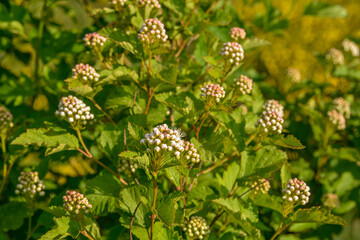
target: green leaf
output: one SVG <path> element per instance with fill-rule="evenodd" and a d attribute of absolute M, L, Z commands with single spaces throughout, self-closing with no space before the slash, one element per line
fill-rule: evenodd
<path fill-rule="evenodd" d="M 311 207 L 313 208 L 305 209 L 299 209 L 296 211 L 292 213 L 285 219 L 284 223 L 286 224 L 297 223 L 301 223 L 305 222 L 310 223 L 319 223 L 330 224 L 341 225 L 345 225 L 347 224 L 345 220 L 343 218 L 333 215 L 329 210 L 323 209 L 319 207 Z"/>
<path fill-rule="evenodd" d="M 360 160 L 360 155 L 359 151 L 355 148 L 347 147 L 341 147 L 343 148 L 336 149 L 332 149 L 329 152 L 330 157 L 335 158 L 341 159 L 353 162 L 359 162 Z"/>
<path fill-rule="evenodd" d="M 236 162 L 232 162 L 223 173 L 221 178 L 219 174 L 216 174 L 216 177 L 219 184 L 227 189 L 227 191 L 228 192 L 220 194 L 224 197 L 226 197 L 230 192 L 233 188 L 233 186 L 236 180 L 239 173 L 240 167 L 238 163 Z"/>
<path fill-rule="evenodd" d="M 120 66 L 112 70 L 109 70 L 107 69 L 100 72 L 101 77 L 99 83 L 100 84 L 112 84 L 117 81 L 124 81 L 126 80 L 133 81 L 137 82 L 139 77 L 137 73 L 133 70 L 130 68 L 124 66 Z"/>
<path fill-rule="evenodd" d="M 15 230 L 19 228 L 23 225 L 24 219 L 28 217 L 29 212 L 27 208 L 24 203 L 18 202 L 8 202 L 0 207 L 0 228 L 6 230 L 4 231 L 11 230 Z"/>
<path fill-rule="evenodd" d="M 232 198 L 218 198 L 220 199 L 216 199 L 212 200 L 212 201 L 221 206 L 225 208 L 225 211 L 237 218 L 243 220 L 249 220 L 252 222 L 257 222 L 258 220 L 258 214 L 255 206 L 250 201 L 246 202 L 242 202 L 241 200 Z"/>
<path fill-rule="evenodd" d="M 241 158 L 241 162 L 240 177 L 247 177 L 257 175 L 261 176 L 265 174 L 269 174 L 272 171 L 279 169 L 287 158 L 286 153 L 278 149 L 274 146 L 266 146 L 255 152 L 257 153 L 246 151 L 242 152 Z"/>
<path fill-rule="evenodd" d="M 202 58 L 206 61 L 205 62 L 211 65 L 216 67 L 217 66 L 218 66 L 217 60 L 211 56 L 205 56 Z"/>
<path fill-rule="evenodd" d="M 291 178 L 291 170 L 289 165 L 286 161 L 281 168 L 280 176 L 281 178 L 281 185 L 283 189 L 285 189 L 287 184 L 289 183 L 289 179 Z"/>
<path fill-rule="evenodd" d="M 93 206 L 91 210 L 92 213 L 97 216 L 104 216 L 110 213 L 116 213 L 121 207 L 122 202 L 120 201 L 119 196 L 121 185 L 120 181 L 114 176 L 106 171 L 103 171 L 94 178 L 90 180 L 87 184 L 86 197 L 88 198 L 89 202 Z"/>
<path fill-rule="evenodd" d="M 47 147 L 46 155 L 49 155 L 58 152 L 66 150 L 75 150 L 79 149 L 79 143 L 77 137 L 67 132 L 65 129 L 57 128 L 49 129 L 42 128 L 38 129 L 27 129 L 27 132 L 22 134 L 11 142 L 12 145 L 35 145 L 43 147 Z"/>
<path fill-rule="evenodd" d="M 129 133 L 133 138 L 135 140 L 139 142 L 140 140 L 144 138 L 145 134 L 145 130 L 141 127 L 133 123 L 129 122 L 128 125 L 128 129 Z"/>
<path fill-rule="evenodd" d="M 167 67 L 167 68 L 160 72 L 159 76 L 158 74 L 160 80 L 167 83 L 172 84 L 176 84 L 177 76 L 178 65 L 172 64 L 168 66 Z"/>
<path fill-rule="evenodd" d="M 54 218 L 55 224 L 56 222 L 56 227 L 53 229 L 49 231 L 40 238 L 40 240 L 49 240 L 65 238 L 65 237 L 71 235 L 74 239 L 78 235 L 80 228 L 79 224 L 73 221 L 71 221 L 70 217 L 66 216 L 65 218 L 65 216 L 58 218 Z"/>
<path fill-rule="evenodd" d="M 287 135 L 285 138 L 284 135 L 273 135 L 269 137 L 268 137 L 265 139 L 264 139 L 263 143 L 271 144 L 282 147 L 286 148 L 297 149 L 303 149 L 305 148 L 297 138 L 292 135 Z"/>
<path fill-rule="evenodd" d="M 102 238 L 100 234 L 100 230 L 98 225 L 95 220 L 87 216 L 84 216 L 83 220 L 82 218 L 82 223 L 88 234 L 90 234 L 93 238 L 94 239 L 99 240 L 97 239 L 101 240 Z"/>
<path fill-rule="evenodd" d="M 325 17 L 340 18 L 346 17 L 348 16 L 347 9 L 340 5 L 332 5 L 327 3 L 321 2 L 319 2 L 315 1 L 317 2 L 312 2 L 306 6 L 305 10 L 304 11 L 304 15 L 312 15 L 321 17 Z"/>
<path fill-rule="evenodd" d="M 148 190 L 147 189 L 146 187 L 139 185 L 134 185 L 129 187 L 125 187 L 120 193 L 120 197 L 125 205 L 127 206 L 122 209 L 132 215 L 134 212 L 137 206 L 141 201 L 142 197 L 145 197 L 148 201 L 148 203 L 152 204 L 152 191 Z M 135 217 L 136 223 L 143 227 L 145 227 L 145 222 L 149 216 L 146 215 L 149 213 L 150 209 L 147 204 L 141 204 L 136 212 Z"/>
<path fill-rule="evenodd" d="M 179 240 L 183 239 L 183 238 L 179 236 L 177 231 L 173 231 L 172 229 L 165 227 L 161 222 L 157 222 L 154 224 L 154 228 L 153 233 L 154 231 L 153 239 L 160 240 Z"/>
<path fill-rule="evenodd" d="M 185 193 L 179 192 L 174 192 L 159 201 L 156 208 L 158 213 L 159 219 L 166 225 L 170 227 L 173 226 L 176 215 L 176 209 L 178 208 L 177 201 L 185 197 Z"/>
<path fill-rule="evenodd" d="M 252 39 L 246 38 L 248 39 L 245 39 L 242 45 L 244 49 L 244 51 L 246 51 L 250 49 L 259 47 L 263 46 L 267 46 L 271 44 L 271 43 L 265 40 L 257 38 L 250 38 Z"/>
<path fill-rule="evenodd" d="M 216 79 L 218 79 L 222 76 L 222 72 L 219 70 L 215 68 L 211 68 L 208 70 L 208 74 L 212 77 Z"/>
<path fill-rule="evenodd" d="M 165 174 L 170 181 L 177 187 L 181 186 L 180 185 L 180 173 L 178 169 L 178 167 L 170 167 L 165 169 Z"/>
<path fill-rule="evenodd" d="M 125 150 L 124 147 L 124 134 L 123 130 L 121 130 L 119 126 L 115 126 L 114 124 L 107 124 L 102 131 L 99 138 L 98 139 L 97 138 L 100 149 L 103 152 L 113 161 L 114 161 L 118 158 L 118 154 L 123 151 Z"/>
<path fill-rule="evenodd" d="M 251 200 L 253 201 L 255 205 L 271 209 L 276 211 L 280 213 L 282 213 L 283 209 L 282 204 L 273 197 L 267 194 L 257 194 L 255 198 Z"/>
<path fill-rule="evenodd" d="M 100 87 L 94 87 L 94 88 L 75 79 L 69 79 L 66 81 L 70 82 L 68 84 L 68 90 L 71 91 L 75 92 L 78 95 L 86 97 L 92 97 L 102 90 L 102 88 Z"/>
<path fill-rule="evenodd" d="M 171 108 L 172 108 L 180 113 L 185 115 L 190 113 L 191 109 L 194 109 L 193 102 L 185 93 L 177 95 L 172 92 L 168 92 L 166 93 L 157 94 L 156 93 L 155 98 L 158 102 L 162 103 Z"/>

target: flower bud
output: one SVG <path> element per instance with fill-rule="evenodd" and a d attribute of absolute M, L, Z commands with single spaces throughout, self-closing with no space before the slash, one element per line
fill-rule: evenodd
<path fill-rule="evenodd" d="M 346 52 L 350 52 L 353 57 L 358 57 L 359 55 L 359 47 L 354 42 L 349 40 L 350 39 L 345 39 L 342 43 L 342 45 L 344 49 Z"/>
<path fill-rule="evenodd" d="M 161 21 L 156 18 L 152 19 L 146 19 L 142 26 L 138 35 L 138 37 L 142 43 L 147 44 L 152 43 L 150 44 L 157 43 L 164 43 L 167 41 L 168 37 L 165 30 L 164 25 Z"/>
<path fill-rule="evenodd" d="M 253 80 L 244 75 L 241 75 L 240 78 L 234 79 L 235 86 L 236 90 L 237 90 L 243 95 L 250 94 L 252 90 Z"/>
<path fill-rule="evenodd" d="M 242 28 L 237 27 L 233 27 L 233 29 L 232 27 L 229 33 L 231 39 L 235 41 L 238 41 L 240 39 L 245 39 L 246 35 L 246 31 Z"/>
<path fill-rule="evenodd" d="M 199 216 L 192 216 L 190 221 L 186 221 L 184 225 L 183 224 L 183 229 L 189 237 L 191 239 L 202 239 L 211 233 L 209 227 L 206 222 L 205 219 Z"/>
<path fill-rule="evenodd" d="M 220 54 L 224 57 L 226 64 L 233 65 L 239 65 L 240 63 L 244 58 L 244 51 L 241 45 L 236 42 L 228 42 L 223 44 L 223 48 L 221 49 Z"/>
<path fill-rule="evenodd" d="M 2 130 L 13 127 L 13 123 L 12 122 L 13 118 L 12 114 L 5 108 L 6 107 L 0 106 L 0 130 L 2 133 Z"/>
<path fill-rule="evenodd" d="M 45 186 L 38 176 L 38 172 L 21 172 L 20 177 L 19 175 L 18 180 L 19 184 L 17 184 L 17 188 L 15 191 L 16 194 L 20 194 L 21 192 L 24 197 L 25 197 L 27 201 L 29 201 L 37 197 L 37 195 L 42 196 L 45 194 L 43 191 L 45 188 Z"/>
<path fill-rule="evenodd" d="M 310 190 L 310 189 L 306 184 L 304 181 L 301 181 L 296 178 L 289 180 L 289 184 L 286 187 L 286 189 L 283 189 L 283 195 L 282 199 L 286 202 L 297 204 L 299 203 L 303 205 L 304 205 L 309 202 Z"/>
<path fill-rule="evenodd" d="M 343 65 L 344 63 L 344 57 L 343 53 L 339 50 L 335 48 L 331 48 L 326 55 L 326 59 L 330 61 L 335 65 Z"/>
<path fill-rule="evenodd" d="M 156 8 L 160 9 L 161 7 L 161 6 L 158 1 L 159 0 L 138 0 L 137 2 L 140 7 L 150 6 L 148 7 L 152 8 Z"/>
<path fill-rule="evenodd" d="M 86 213 L 92 206 L 93 205 L 89 204 L 88 199 L 82 194 L 75 191 L 66 191 L 66 196 L 63 197 L 63 203 L 64 211 L 65 209 L 67 215 L 75 216 L 77 215 Z"/>

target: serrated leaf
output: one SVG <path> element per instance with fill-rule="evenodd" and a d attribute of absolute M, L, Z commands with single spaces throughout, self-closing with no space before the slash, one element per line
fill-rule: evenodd
<path fill-rule="evenodd" d="M 206 61 L 205 62 L 213 66 L 218 66 L 217 61 L 216 59 L 211 56 L 205 56 L 202 58 Z"/>
<path fill-rule="evenodd" d="M 28 217 L 29 211 L 25 205 L 24 203 L 18 202 L 8 202 L 0 207 L 0 228 L 6 230 L 15 230 L 19 228 L 23 225 L 24 219 Z"/>
<path fill-rule="evenodd" d="M 318 207 L 312 207 L 308 209 L 299 209 L 296 211 L 292 213 L 286 218 L 284 222 L 285 224 L 298 223 L 306 222 L 309 223 L 321 223 L 328 224 L 343 225 L 347 225 L 346 221 L 342 218 L 334 215 L 328 210 Z"/>
<path fill-rule="evenodd" d="M 70 235 L 74 238 L 77 236 L 80 229 L 80 225 L 77 223 L 73 221 L 71 221 L 70 217 L 66 216 L 65 218 L 65 216 L 58 218 L 54 218 L 55 224 L 56 222 L 56 227 L 53 229 L 49 231 L 40 238 L 40 240 L 50 240 L 64 238 Z"/>
<path fill-rule="evenodd" d="M 173 231 L 172 229 L 166 227 L 160 222 L 156 222 L 154 226 L 154 232 L 153 239 L 160 240 L 182 240 L 183 238 L 179 236 L 177 231 Z"/>
<path fill-rule="evenodd" d="M 123 130 L 121 130 L 119 126 L 115 126 L 114 124 L 107 124 L 102 131 L 99 138 L 97 139 L 100 149 L 103 152 L 113 161 L 115 161 L 116 160 L 119 153 L 125 150 L 124 147 L 124 134 Z"/>
<path fill-rule="evenodd" d="M 178 67 L 177 65 L 172 64 L 169 66 L 164 70 L 160 72 L 159 77 L 160 80 L 165 82 L 168 83 L 172 84 L 176 84 L 177 77 L 177 73 Z"/>
<path fill-rule="evenodd" d="M 82 224 L 86 230 L 88 234 L 89 234 L 94 238 L 92 239 L 101 240 L 102 238 L 100 234 L 100 230 L 98 225 L 96 221 L 93 219 L 87 216 L 83 216 L 85 217 L 82 220 Z"/>
<path fill-rule="evenodd" d="M 165 174 L 170 181 L 177 187 L 181 186 L 180 185 L 180 173 L 178 169 L 178 167 L 169 167 L 171 168 L 166 168 L 165 170 Z"/>
<path fill-rule="evenodd" d="M 287 184 L 288 184 L 289 180 L 291 177 L 291 170 L 289 165 L 286 161 L 281 168 L 280 174 L 281 180 L 281 185 L 283 189 L 285 189 Z"/>
<path fill-rule="evenodd" d="M 244 49 L 244 51 L 254 48 L 260 47 L 263 46 L 267 46 L 271 44 L 271 43 L 263 39 L 255 38 L 250 38 L 252 39 L 246 38 L 248 39 L 245 39 L 242 45 Z"/>
<path fill-rule="evenodd" d="M 279 169 L 287 158 L 286 153 L 278 149 L 274 146 L 265 146 L 259 150 L 255 153 L 246 151 L 242 152 L 241 157 L 241 164 L 240 177 L 247 177 L 257 175 L 261 176 L 275 170 Z"/>
<path fill-rule="evenodd" d="M 166 225 L 170 227 L 173 225 L 175 218 L 176 212 L 177 206 L 178 208 L 177 201 L 185 197 L 185 194 L 181 192 L 176 192 L 167 196 L 159 201 L 156 208 L 158 213 L 159 219 Z"/>
<path fill-rule="evenodd" d="M 138 142 L 142 139 L 144 138 L 145 134 L 145 130 L 141 127 L 133 123 L 129 122 L 128 125 L 128 129 L 129 133 L 133 138 L 133 139 L 138 141 Z"/>
<path fill-rule="evenodd" d="M 221 178 L 219 174 L 216 174 L 217 182 L 218 180 L 219 185 L 225 187 L 227 191 L 224 193 L 222 190 L 221 192 L 220 190 L 222 197 L 226 197 L 230 192 L 233 188 L 233 186 L 237 178 L 240 168 L 239 164 L 236 162 L 232 162 L 223 173 Z"/>
<path fill-rule="evenodd" d="M 116 213 L 121 207 L 122 202 L 120 201 L 119 196 L 121 185 L 120 181 L 114 176 L 107 172 L 102 171 L 101 173 L 94 178 L 90 180 L 87 184 L 86 197 L 88 198 L 89 202 L 92 206 L 91 212 L 97 216 L 104 216 L 110 213 Z"/>
<path fill-rule="evenodd" d="M 219 70 L 215 68 L 211 68 L 208 70 L 208 74 L 212 77 L 216 79 L 218 79 L 222 76 L 222 72 Z"/>
<path fill-rule="evenodd" d="M 255 203 L 254 204 L 259 206 L 268 208 L 276 211 L 280 213 L 283 211 L 282 204 L 273 197 L 271 195 L 265 194 L 257 194 L 255 198 L 251 200 Z"/>
<path fill-rule="evenodd" d="M 305 148 L 297 138 L 292 135 L 287 135 L 286 138 L 283 134 L 281 135 L 275 135 L 268 137 L 265 139 L 264 139 L 263 143 L 271 144 L 286 148 L 297 149 L 303 149 Z"/>
<path fill-rule="evenodd" d="M 49 129 L 42 128 L 38 129 L 27 129 L 27 132 L 22 134 L 11 142 L 12 145 L 36 145 L 42 147 L 47 147 L 46 155 L 49 155 L 53 153 L 62 151 L 67 150 L 74 150 L 79 149 L 79 142 L 76 136 L 69 133 L 64 129 L 57 128 L 55 129 Z"/>
<path fill-rule="evenodd" d="M 86 97 L 92 97 L 102 90 L 102 88 L 100 87 L 94 87 L 94 88 L 86 84 L 84 84 L 79 81 L 75 79 L 70 79 L 69 82 L 68 86 L 68 90 L 76 93 L 76 95 L 78 95 Z"/>
<path fill-rule="evenodd" d="M 212 200 L 212 201 L 221 206 L 225 208 L 226 212 L 227 212 L 237 218 L 243 220 L 249 220 L 252 222 L 257 222 L 258 220 L 256 208 L 254 207 L 253 203 L 249 202 L 250 201 L 246 202 L 246 203 L 238 199 L 230 198 L 218 198 L 220 199 L 216 199 Z"/>
<path fill-rule="evenodd" d="M 172 108 L 180 113 L 185 115 L 190 113 L 191 109 L 193 109 L 193 101 L 188 97 L 184 94 L 176 95 L 176 94 L 172 92 L 168 92 L 166 93 L 157 94 L 156 93 L 155 98 L 158 102 L 162 103 L 171 108 Z"/>
<path fill-rule="evenodd" d="M 112 70 L 109 70 L 107 69 L 100 72 L 101 77 L 99 83 L 100 84 L 104 84 L 113 83 L 116 81 L 120 81 L 129 80 L 137 82 L 139 77 L 137 73 L 132 69 L 124 66 L 120 66 Z"/>

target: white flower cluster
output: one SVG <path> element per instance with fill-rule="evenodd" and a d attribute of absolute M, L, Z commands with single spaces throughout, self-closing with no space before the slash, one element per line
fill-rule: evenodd
<path fill-rule="evenodd" d="M 106 41 L 107 40 L 106 37 L 102 36 L 99 34 L 95 32 L 86 34 L 83 40 L 85 41 L 85 45 L 91 47 L 102 47 Z"/>
<path fill-rule="evenodd" d="M 338 196 L 338 195 L 331 193 L 327 193 L 329 194 L 326 194 L 321 197 L 321 201 L 322 201 L 324 207 L 329 209 L 333 209 L 339 207 L 340 203 Z"/>
<path fill-rule="evenodd" d="M 242 28 L 237 27 L 233 27 L 233 29 L 232 27 L 229 33 L 230 37 L 230 38 L 234 40 L 235 41 L 236 41 L 240 38 L 241 39 L 245 39 L 246 37 L 246 31 Z"/>
<path fill-rule="evenodd" d="M 153 128 L 152 132 L 145 134 L 145 138 L 140 141 L 141 144 L 145 144 L 147 147 L 147 152 L 151 153 L 160 154 L 164 154 L 169 153 L 174 154 L 177 159 L 182 159 L 196 163 L 200 162 L 200 157 L 197 151 L 194 147 L 194 145 L 187 141 L 181 140 L 182 134 L 179 130 L 174 129 L 170 129 L 167 124 L 163 124 Z"/>
<path fill-rule="evenodd" d="M 12 114 L 5 108 L 6 107 L 0 106 L 0 131 L 9 127 L 13 127 L 13 123 L 12 122 L 13 118 Z"/>
<path fill-rule="evenodd" d="M 257 195 L 258 193 L 267 194 L 270 188 L 270 184 L 268 180 L 261 178 L 263 179 L 259 179 L 252 182 L 246 182 L 246 186 L 253 189 L 252 192 L 253 195 Z"/>
<path fill-rule="evenodd" d="M 115 10 L 119 11 L 121 8 L 122 7 L 127 3 L 127 0 L 111 0 L 110 3 L 110 4 L 114 6 Z"/>
<path fill-rule="evenodd" d="M 156 18 L 152 19 L 146 19 L 142 26 L 138 35 L 139 40 L 144 43 L 166 42 L 168 38 L 164 25 L 161 21 Z"/>
<path fill-rule="evenodd" d="M 67 215 L 78 215 L 83 213 L 87 214 L 92 207 L 93 206 L 89 203 L 87 198 L 82 194 L 75 191 L 66 191 L 66 195 L 63 196 L 63 205 L 65 212 L 66 210 Z"/>
<path fill-rule="evenodd" d="M 277 111 L 263 111 L 258 120 L 255 124 L 256 127 L 261 127 L 263 132 L 266 133 L 274 133 L 281 134 L 283 126 L 284 121 L 283 119 Z"/>
<path fill-rule="evenodd" d="M 345 117 L 334 109 L 332 110 L 327 112 L 330 122 L 332 122 L 333 126 L 334 124 L 338 130 L 344 130 L 346 127 L 346 121 Z"/>
<path fill-rule="evenodd" d="M 21 172 L 20 176 L 18 178 L 18 183 L 16 187 L 15 193 L 23 195 L 26 199 L 33 199 L 38 195 L 40 196 L 44 196 L 45 194 L 44 190 L 45 186 L 41 180 L 39 179 L 38 172 L 34 171 L 36 172 Z"/>
<path fill-rule="evenodd" d="M 136 162 L 130 162 L 130 165 L 126 159 L 121 159 L 120 162 L 120 166 L 118 167 L 118 171 L 120 172 L 124 172 L 130 168 L 130 170 L 133 174 L 139 166 L 138 165 Z"/>
<path fill-rule="evenodd" d="M 139 6 L 143 7 L 147 5 L 148 6 L 152 8 L 156 8 L 160 9 L 161 7 L 161 6 L 158 1 L 159 0 L 139 0 L 137 1 Z"/>
<path fill-rule="evenodd" d="M 301 181 L 296 178 L 292 179 L 290 179 L 285 189 L 283 189 L 283 195 L 282 199 L 290 203 L 300 203 L 304 205 L 309 202 L 310 190 L 310 189 L 304 181 Z"/>
<path fill-rule="evenodd" d="M 278 113 L 281 117 L 284 117 L 284 109 L 283 105 L 280 104 L 279 101 L 272 99 L 270 99 L 265 102 L 262 107 L 264 111 L 268 112 L 272 112 L 274 111 Z"/>
<path fill-rule="evenodd" d="M 286 76 L 288 80 L 289 80 L 293 83 L 299 83 L 301 80 L 301 74 L 299 70 L 295 68 L 294 68 L 291 67 L 287 68 L 286 72 Z"/>
<path fill-rule="evenodd" d="M 345 118 L 348 119 L 349 119 L 351 114 L 350 103 L 343 98 L 341 97 L 340 97 L 333 100 L 334 108 L 338 113 L 344 115 Z"/>
<path fill-rule="evenodd" d="M 90 107 L 86 105 L 83 101 L 75 97 L 75 96 L 70 95 L 67 97 L 62 97 L 62 98 L 58 106 L 59 109 L 54 113 L 69 122 L 71 125 L 76 126 L 84 127 L 87 123 L 90 120 L 94 119 L 94 115 L 90 112 Z"/>
<path fill-rule="evenodd" d="M 326 59 L 330 61 L 335 65 L 340 65 L 344 64 L 344 57 L 343 53 L 339 50 L 335 48 L 331 48 L 326 55 Z"/>
<path fill-rule="evenodd" d="M 234 79 L 234 81 L 235 85 L 239 88 L 237 88 L 243 95 L 250 94 L 252 90 L 253 82 L 253 80 L 244 75 L 241 75 L 240 78 Z"/>
<path fill-rule="evenodd" d="M 82 82 L 84 83 L 88 83 L 97 82 L 99 81 L 100 74 L 96 72 L 96 70 L 88 64 L 85 64 L 81 63 L 76 65 L 75 66 L 72 70 L 73 75 L 72 78 L 77 79 Z"/>
<path fill-rule="evenodd" d="M 230 63 L 232 66 L 232 64 L 239 65 L 240 63 L 244 58 L 244 51 L 242 47 L 239 43 L 235 42 L 228 42 L 223 44 L 223 48 L 221 49 L 220 53 L 225 59 L 226 63 Z"/>
<path fill-rule="evenodd" d="M 206 222 L 205 219 L 199 216 L 192 216 L 190 221 L 184 223 L 183 229 L 192 240 L 199 239 L 205 239 L 203 238 L 210 234 L 210 230 L 209 227 Z"/>
<path fill-rule="evenodd" d="M 202 97 L 208 99 L 215 99 L 215 102 L 219 102 L 221 98 L 224 98 L 225 96 L 225 91 L 223 87 L 222 87 L 218 84 L 213 84 L 211 83 L 205 86 L 206 87 L 201 88 L 201 92 L 200 97 Z"/>
<path fill-rule="evenodd" d="M 360 53 L 359 48 L 354 42 L 349 40 L 350 39 L 345 39 L 342 43 L 342 45 L 344 49 L 346 52 L 350 52 L 353 57 L 358 57 Z"/>

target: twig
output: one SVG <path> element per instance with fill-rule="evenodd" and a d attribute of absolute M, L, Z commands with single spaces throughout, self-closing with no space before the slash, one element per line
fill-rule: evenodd
<path fill-rule="evenodd" d="M 128 166 L 130 170 L 130 172 L 135 181 L 139 186 L 140 184 L 138 180 L 135 176 L 135 175 L 131 170 L 131 165 L 129 160 L 127 160 Z M 127 147 L 126 134 L 126 129 L 123 130 L 124 134 L 124 147 L 125 151 L 127 151 Z"/>
<path fill-rule="evenodd" d="M 116 125 L 116 124 L 113 120 L 110 115 L 105 112 L 101 107 L 94 99 L 95 98 L 90 97 L 92 98 L 89 98 L 93 104 L 94 104 L 97 109 L 101 111 L 110 122 Z"/>
<path fill-rule="evenodd" d="M 222 211 L 222 212 L 216 215 L 210 224 L 209 227 L 210 228 L 214 225 L 217 220 L 221 217 L 224 212 L 225 214 L 225 210 Z"/>
<path fill-rule="evenodd" d="M 135 215 L 138 209 L 142 202 L 140 201 L 135 209 L 133 214 L 131 220 L 129 228 L 130 236 L 130 240 L 133 240 L 132 235 L 132 230 L 131 232 L 133 223 L 135 216 Z"/>

